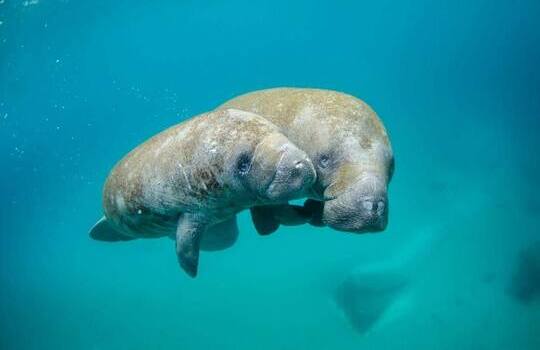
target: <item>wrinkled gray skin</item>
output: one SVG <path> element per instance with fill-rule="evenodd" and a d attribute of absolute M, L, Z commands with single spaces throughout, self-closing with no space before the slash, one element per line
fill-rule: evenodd
<path fill-rule="evenodd" d="M 192 277 L 197 276 L 199 250 L 219 250 L 234 245 L 238 232 L 235 215 L 240 211 L 253 206 L 286 203 L 289 199 L 305 197 L 306 191 L 314 183 L 316 175 L 313 165 L 305 153 L 287 139 L 276 126 L 259 116 L 252 113 L 233 109 L 226 109 L 203 114 L 163 131 L 136 148 L 120 161 L 111 172 L 104 187 L 103 202 L 105 216 L 90 231 L 91 238 L 104 241 L 122 241 L 138 238 L 148 238 L 170 236 L 176 239 L 177 254 L 181 267 Z"/>
<path fill-rule="evenodd" d="M 236 108 L 259 114 L 279 127 L 282 132 L 311 158 L 317 171 L 317 179 L 309 196 L 313 199 L 306 201 L 304 207 L 288 205 L 275 206 L 264 208 L 252 208 L 252 214 L 256 228 L 262 234 L 267 234 L 276 230 L 280 224 L 296 225 L 308 222 L 318 226 L 327 225 L 337 230 L 360 233 L 381 231 L 386 227 L 388 219 L 388 184 L 392 176 L 394 160 L 390 142 L 384 127 L 374 111 L 366 104 L 353 96 L 330 90 L 291 88 L 278 88 L 252 92 L 235 98 L 223 104 L 220 108 Z"/>

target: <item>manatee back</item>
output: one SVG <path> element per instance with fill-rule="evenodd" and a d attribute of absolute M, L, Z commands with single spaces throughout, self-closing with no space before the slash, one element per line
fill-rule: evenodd
<path fill-rule="evenodd" d="M 386 131 L 381 121 L 377 115 L 365 102 L 351 95 L 331 90 L 304 88 L 275 88 L 252 92 L 233 98 L 218 108 L 236 108 L 259 114 L 278 126 L 285 134 L 302 148 L 309 149 L 315 140 L 327 144 L 340 143 L 347 137 L 354 137 L 366 147 L 375 142 L 379 142 L 390 148 L 390 142 Z"/>
<path fill-rule="evenodd" d="M 106 217 L 126 232 L 134 236 L 161 236 L 169 234 L 175 227 L 175 219 L 181 211 L 190 205 L 192 201 L 186 190 L 187 182 L 182 176 L 182 166 L 190 167 L 190 150 L 199 141 L 193 131 L 194 125 L 189 121 L 174 126 L 154 136 L 131 151 L 117 163 L 110 173 L 106 181 L 103 192 L 103 206 Z"/>

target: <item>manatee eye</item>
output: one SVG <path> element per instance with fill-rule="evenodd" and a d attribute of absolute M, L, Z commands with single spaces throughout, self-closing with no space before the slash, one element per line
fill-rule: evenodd
<path fill-rule="evenodd" d="M 249 172 L 251 164 L 251 158 L 249 154 L 247 153 L 242 153 L 238 158 L 236 164 L 236 170 L 238 174 L 243 176 L 247 174 Z"/>
<path fill-rule="evenodd" d="M 330 158 L 328 154 L 324 154 L 320 156 L 318 161 L 319 167 L 324 169 L 328 167 L 330 163 Z"/>

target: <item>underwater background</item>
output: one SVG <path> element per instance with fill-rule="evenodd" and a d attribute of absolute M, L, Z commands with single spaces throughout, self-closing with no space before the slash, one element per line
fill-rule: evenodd
<path fill-rule="evenodd" d="M 106 1 L 0 0 L 0 349 L 540 349 L 540 253 L 531 248 L 540 238 L 539 140 L 540 122 L 540 2 L 536 1 L 268 1 Z M 390 188 L 390 224 L 384 233 L 357 235 L 308 226 L 286 227 L 267 237 L 258 236 L 246 211 L 240 215 L 240 239 L 230 250 L 202 254 L 199 276 L 193 281 L 179 268 L 171 239 L 143 240 L 114 244 L 91 241 L 87 231 L 101 217 L 101 188 L 110 168 L 129 150 L 164 128 L 213 108 L 240 93 L 278 86 L 316 87 L 339 90 L 361 98 L 374 108 L 389 131 L 396 159 L 396 170 Z"/>

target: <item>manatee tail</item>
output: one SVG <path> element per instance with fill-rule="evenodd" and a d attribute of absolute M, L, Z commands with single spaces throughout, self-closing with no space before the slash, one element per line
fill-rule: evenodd
<path fill-rule="evenodd" d="M 439 230 L 433 227 L 427 227 L 422 230 L 418 230 L 410 239 L 409 244 L 392 257 L 381 261 L 357 265 L 334 288 L 333 296 L 336 303 L 355 330 L 362 334 L 369 332 L 373 327 L 380 326 L 386 322 L 391 322 L 400 316 L 409 311 L 413 304 L 415 292 L 413 286 L 417 277 L 417 271 L 425 264 L 431 253 L 434 244 L 440 236 Z"/>
<path fill-rule="evenodd" d="M 89 233 L 90 237 L 95 240 L 102 241 L 110 242 L 127 241 L 135 239 L 135 238 L 127 236 L 117 231 L 111 223 L 103 216 L 91 229 Z"/>

